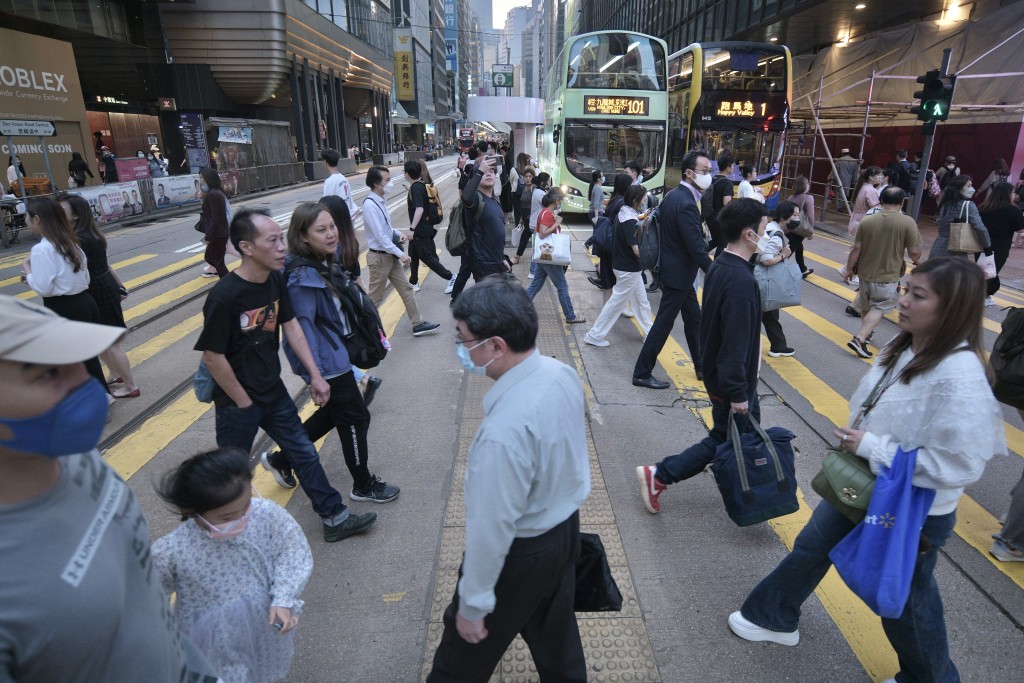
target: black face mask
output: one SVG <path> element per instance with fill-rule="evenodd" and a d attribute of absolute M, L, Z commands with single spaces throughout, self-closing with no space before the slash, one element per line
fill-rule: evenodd
<path fill-rule="evenodd" d="M 800 220 L 798 219 L 796 220 L 791 220 L 786 223 L 787 228 L 791 230 L 798 228 L 800 224 Z"/>

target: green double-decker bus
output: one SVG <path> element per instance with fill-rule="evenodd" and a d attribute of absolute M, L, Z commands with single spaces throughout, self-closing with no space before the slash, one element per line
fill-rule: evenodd
<path fill-rule="evenodd" d="M 603 171 L 606 184 L 605 191 L 609 192 L 615 174 L 623 172 L 627 162 L 636 162 L 643 171 L 643 185 L 656 195 L 664 192 L 668 110 L 665 42 L 655 37 L 624 31 L 602 31 L 575 36 L 568 40 L 547 75 L 544 124 L 538 131 L 539 171 L 548 172 L 553 178 L 552 186 L 561 188 L 565 195 L 562 212 L 587 212 L 590 202 L 587 192 L 594 170 Z"/>

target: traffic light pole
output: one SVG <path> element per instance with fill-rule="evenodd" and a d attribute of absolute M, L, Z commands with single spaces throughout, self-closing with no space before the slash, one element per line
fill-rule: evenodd
<path fill-rule="evenodd" d="M 937 122 L 933 120 L 924 124 L 925 143 L 918 171 L 918 177 L 911 212 L 914 221 L 918 220 L 924 192 L 927 182 L 927 174 L 934 141 L 934 135 Z M 943 50 L 943 58 L 939 76 L 947 76 L 952 54 L 951 47 Z"/>

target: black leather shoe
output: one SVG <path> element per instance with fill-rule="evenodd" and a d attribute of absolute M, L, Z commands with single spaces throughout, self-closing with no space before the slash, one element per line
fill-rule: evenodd
<path fill-rule="evenodd" d="M 364 397 L 364 405 L 369 406 L 373 399 L 383 380 L 379 377 L 371 376 L 368 379 Z"/>
<path fill-rule="evenodd" d="M 661 287 L 659 282 L 654 282 L 645 290 L 650 293 L 651 293 L 659 291 Z"/>
<path fill-rule="evenodd" d="M 700 370 L 695 370 L 695 374 L 698 381 L 703 381 L 704 377 L 703 372 Z"/>
<path fill-rule="evenodd" d="M 604 288 L 601 282 L 597 278 L 592 276 L 588 276 L 588 281 L 592 284 L 599 289 L 603 290 Z"/>
<path fill-rule="evenodd" d="M 671 386 L 669 382 L 656 379 L 651 376 L 643 378 L 634 377 L 631 383 L 635 386 L 653 389 L 666 389 Z"/>
<path fill-rule="evenodd" d="M 853 317 L 860 318 L 861 316 L 860 312 L 853 308 L 852 306 L 848 305 L 845 310 L 846 314 Z"/>

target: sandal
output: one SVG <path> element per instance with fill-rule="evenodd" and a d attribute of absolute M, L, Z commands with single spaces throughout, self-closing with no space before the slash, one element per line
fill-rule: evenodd
<path fill-rule="evenodd" d="M 582 324 L 587 322 L 587 319 L 577 316 L 572 319 L 566 320 L 566 324 Z"/>
<path fill-rule="evenodd" d="M 126 388 L 121 389 L 112 391 L 111 394 L 114 398 L 133 398 L 141 396 L 141 391 L 137 386 L 135 389 L 130 391 Z"/>

